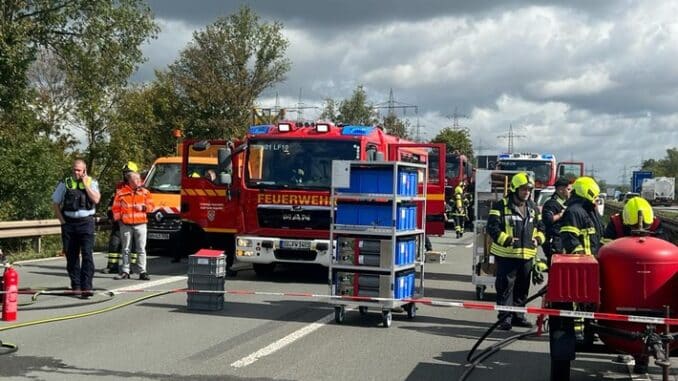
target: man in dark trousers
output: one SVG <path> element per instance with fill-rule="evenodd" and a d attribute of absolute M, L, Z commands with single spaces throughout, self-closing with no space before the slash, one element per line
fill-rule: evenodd
<path fill-rule="evenodd" d="M 560 222 L 560 236 L 564 253 L 596 256 L 602 244 L 603 223 L 596 207 L 596 200 L 600 193 L 600 189 L 595 180 L 589 177 L 580 177 L 572 184 L 573 194 L 567 202 L 565 212 Z M 551 381 L 569 380 L 570 362 L 575 359 L 575 347 L 577 339 L 575 333 L 575 322 L 573 318 L 554 316 L 550 316 L 549 321 L 550 353 L 551 361 Z M 552 303 L 551 307 L 555 309 L 573 309 L 573 303 Z M 583 325 L 579 323 L 579 327 L 583 332 Z"/>
<path fill-rule="evenodd" d="M 559 232 L 560 226 L 559 222 L 564 214 L 566 208 L 565 203 L 569 199 L 572 188 L 568 179 L 560 176 L 555 183 L 555 192 L 546 202 L 542 208 L 542 218 L 545 228 L 545 234 L 546 240 L 543 246 L 543 250 L 547 258 L 548 263 L 550 264 L 550 259 L 553 253 L 562 251 L 562 245 L 560 241 L 560 234 Z"/>
<path fill-rule="evenodd" d="M 497 267 L 495 285 L 497 296 L 496 305 L 513 306 L 524 306 L 528 296 L 533 261 L 537 253 L 537 247 L 545 242 L 544 229 L 537 206 L 530 198 L 534 185 L 534 181 L 527 173 L 521 172 L 514 175 L 511 179 L 509 193 L 501 200 L 494 203 L 489 213 L 487 225 L 487 231 L 492 238 L 490 253 L 495 255 Z M 501 330 L 511 330 L 512 326 L 527 327 L 533 327 L 524 314 L 501 311 L 498 315 L 500 322 L 497 328 Z"/>
<path fill-rule="evenodd" d="M 94 272 L 93 250 L 95 234 L 95 223 L 94 219 L 95 205 L 99 203 L 100 195 L 97 181 L 88 176 L 85 161 L 78 159 L 73 162 L 72 171 L 72 176 L 67 178 L 58 184 L 52 196 L 53 208 L 57 219 L 61 222 L 63 241 L 66 251 L 67 269 L 70 279 L 72 292 L 86 299 L 92 296 L 92 280 Z"/>

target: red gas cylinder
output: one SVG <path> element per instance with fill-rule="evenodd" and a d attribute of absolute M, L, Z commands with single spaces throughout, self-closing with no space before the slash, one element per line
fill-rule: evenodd
<path fill-rule="evenodd" d="M 678 313 L 678 246 L 666 241 L 651 237 L 624 237 L 616 240 L 602 247 L 599 252 L 599 260 L 601 276 L 601 299 L 600 312 L 659 317 L 665 317 L 665 305 L 669 305 L 671 317 L 676 318 Z M 601 339 L 609 347 L 615 350 L 634 355 L 642 353 L 644 347 L 640 341 L 631 341 L 616 337 L 601 334 Z M 599 321 L 600 324 L 632 332 L 643 332 L 646 324 L 625 322 Z M 664 332 L 664 326 L 657 327 L 657 331 Z"/>

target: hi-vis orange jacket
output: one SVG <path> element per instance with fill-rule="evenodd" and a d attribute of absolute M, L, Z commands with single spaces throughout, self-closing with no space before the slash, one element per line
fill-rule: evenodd
<path fill-rule="evenodd" d="M 143 224 L 147 223 L 147 212 L 153 210 L 154 206 L 150 192 L 146 189 L 142 187 L 134 189 L 127 184 L 116 191 L 112 207 L 113 217 L 115 221 L 122 221 L 123 224 L 130 225 Z"/>

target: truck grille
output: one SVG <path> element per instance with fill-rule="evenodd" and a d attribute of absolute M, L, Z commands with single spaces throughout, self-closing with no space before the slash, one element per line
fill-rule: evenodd
<path fill-rule="evenodd" d="M 167 216 L 158 220 L 153 216 L 149 214 L 147 228 L 150 231 L 177 231 L 181 230 L 181 219 L 176 216 L 171 217 Z"/>
<path fill-rule="evenodd" d="M 329 230 L 330 224 L 330 210 L 328 207 L 308 206 L 270 205 L 266 205 L 257 207 L 258 225 L 263 228 L 300 229 L 325 230 Z"/>

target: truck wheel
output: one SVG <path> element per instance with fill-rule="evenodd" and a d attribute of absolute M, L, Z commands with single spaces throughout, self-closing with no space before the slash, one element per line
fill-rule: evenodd
<path fill-rule="evenodd" d="M 272 275 L 274 271 L 275 267 L 275 263 L 266 264 L 261 264 L 257 263 L 253 264 L 254 273 L 259 277 L 268 277 Z"/>

